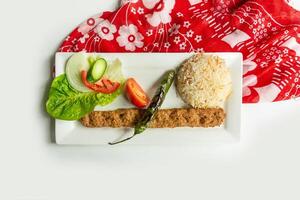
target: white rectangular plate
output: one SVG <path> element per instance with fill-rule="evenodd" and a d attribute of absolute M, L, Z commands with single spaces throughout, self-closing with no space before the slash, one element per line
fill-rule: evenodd
<path fill-rule="evenodd" d="M 239 141 L 241 127 L 242 84 L 242 54 L 238 53 L 212 53 L 225 59 L 226 64 L 230 69 L 233 82 L 233 92 L 227 102 L 225 109 L 227 115 L 224 126 L 216 128 L 185 128 L 163 129 L 148 129 L 142 134 L 121 145 L 138 144 L 155 144 L 173 145 L 195 144 L 227 142 Z M 191 57 L 194 53 L 96 53 L 109 61 L 117 58 L 121 60 L 124 74 L 128 77 L 134 77 L 142 86 L 149 95 L 153 95 L 157 86 L 155 84 L 167 70 L 176 68 L 186 59 Z M 87 128 L 81 125 L 80 121 L 75 121 L 71 122 L 67 121 L 55 120 L 56 144 L 77 145 L 105 145 L 109 142 L 114 141 L 127 134 L 131 134 L 133 130 L 121 128 Z M 163 108 L 176 108 L 186 106 L 177 95 L 174 84 L 169 92 L 163 105 Z M 121 95 L 116 101 L 109 105 L 104 107 L 97 107 L 96 110 L 112 110 L 120 108 L 132 108 L 133 106 Z M 64 72 L 65 64 L 68 59 L 73 53 L 56 53 L 56 77 Z"/>

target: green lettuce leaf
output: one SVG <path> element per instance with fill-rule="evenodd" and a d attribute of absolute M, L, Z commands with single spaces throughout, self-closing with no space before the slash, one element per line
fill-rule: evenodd
<path fill-rule="evenodd" d="M 95 106 L 99 105 L 104 106 L 113 102 L 121 93 L 122 88 L 120 87 L 118 90 L 111 94 L 104 94 L 91 92 L 87 93 L 83 93 L 76 90 L 72 88 L 68 82 L 65 73 L 55 78 L 52 83 L 49 93 L 49 97 L 46 105 L 46 109 L 49 114 L 53 117 L 57 119 L 66 120 L 77 120 L 81 118 L 94 110 Z"/>

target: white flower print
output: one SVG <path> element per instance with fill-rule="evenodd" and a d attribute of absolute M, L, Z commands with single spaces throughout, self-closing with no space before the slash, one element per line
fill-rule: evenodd
<path fill-rule="evenodd" d="M 160 34 L 164 33 L 164 29 L 162 28 L 161 27 L 158 31 L 159 35 Z"/>
<path fill-rule="evenodd" d="M 76 44 L 77 43 L 77 39 L 75 37 L 71 42 L 73 43 L 71 44 Z"/>
<path fill-rule="evenodd" d="M 261 28 L 260 24 L 258 27 L 257 25 L 257 27 L 258 32 Z"/>
<path fill-rule="evenodd" d="M 144 14 L 144 9 L 140 7 L 139 7 L 137 11 L 139 15 L 140 14 Z"/>
<path fill-rule="evenodd" d="M 76 45 L 75 44 L 74 49 L 75 52 L 79 51 L 79 49 L 78 45 Z"/>
<path fill-rule="evenodd" d="M 137 47 L 138 48 L 142 48 L 144 44 L 144 42 L 142 41 L 144 38 L 142 34 L 138 32 L 138 30 L 136 26 L 132 24 L 128 25 L 130 26 L 124 26 L 126 25 L 121 26 L 118 31 L 119 35 L 116 39 L 120 47 L 126 47 L 124 48 L 128 51 L 135 51 Z"/>
<path fill-rule="evenodd" d="M 166 42 L 164 45 L 164 47 L 168 49 L 171 45 L 169 42 Z"/>
<path fill-rule="evenodd" d="M 152 46 L 157 47 L 159 46 L 159 43 L 153 43 L 155 44 Z"/>
<path fill-rule="evenodd" d="M 243 78 L 243 97 L 251 95 L 251 89 L 248 87 L 253 86 L 257 84 L 257 79 L 256 75 L 250 75 Z"/>
<path fill-rule="evenodd" d="M 200 35 L 198 35 L 195 37 L 195 40 L 198 44 L 201 40 L 202 42 L 202 36 Z"/>
<path fill-rule="evenodd" d="M 149 29 L 146 33 L 147 36 L 151 36 L 153 34 L 153 30 Z"/>
<path fill-rule="evenodd" d="M 194 32 L 195 31 L 189 30 L 186 34 L 187 38 L 188 36 L 189 38 L 193 36 Z"/>
<path fill-rule="evenodd" d="M 115 25 L 110 23 L 108 20 L 105 20 L 103 21 L 97 25 L 96 29 L 95 27 L 95 32 L 98 33 L 99 37 L 106 40 L 110 41 L 114 39 L 114 35 L 113 35 L 117 30 Z"/>
<path fill-rule="evenodd" d="M 153 10 L 153 13 L 151 14 L 146 15 L 147 20 L 149 24 L 155 27 L 157 27 L 160 23 L 166 24 L 171 22 L 171 16 L 170 14 L 173 9 L 175 5 L 175 0 L 142 0 L 142 1 L 144 5 L 147 9 Z"/>
<path fill-rule="evenodd" d="M 170 36 L 178 34 L 179 32 L 180 25 L 178 24 L 173 24 L 173 25 L 169 30 Z"/>
<path fill-rule="evenodd" d="M 181 41 L 179 36 L 178 36 L 174 38 L 174 42 L 177 44 L 181 43 L 179 42 Z"/>
<path fill-rule="evenodd" d="M 202 48 L 197 48 L 195 51 L 194 49 L 195 53 L 200 53 L 204 52 L 204 49 Z"/>
<path fill-rule="evenodd" d="M 275 64 L 280 64 L 282 60 L 282 59 L 283 58 L 279 57 L 275 60 Z"/>
<path fill-rule="evenodd" d="M 180 44 L 180 50 L 184 50 L 186 47 L 187 46 L 185 42 L 184 42 Z"/>
<path fill-rule="evenodd" d="M 85 43 L 86 39 L 90 38 L 89 37 L 89 34 L 85 34 L 84 36 L 79 39 L 79 40 L 82 44 Z"/>
<path fill-rule="evenodd" d="M 100 15 L 96 15 L 92 17 L 87 20 L 81 24 L 80 24 L 78 28 L 78 32 L 79 32 L 84 35 L 84 34 L 88 33 L 91 30 L 99 23 L 105 19 L 99 18 L 102 16 Z"/>
<path fill-rule="evenodd" d="M 258 19 L 258 23 L 261 24 L 262 20 L 260 19 Z"/>
<path fill-rule="evenodd" d="M 95 38 L 94 36 L 94 41 L 97 42 L 101 41 L 100 40 L 100 39 L 97 35 Z"/>
<path fill-rule="evenodd" d="M 288 54 L 288 49 L 284 49 L 283 52 L 284 54 Z"/>
<path fill-rule="evenodd" d="M 287 92 L 286 94 L 285 92 L 285 97 L 287 97 L 291 94 Z"/>
<path fill-rule="evenodd" d="M 263 68 L 267 67 L 268 65 L 268 63 L 266 62 L 261 62 L 260 67 Z"/>
<path fill-rule="evenodd" d="M 188 21 L 184 21 L 183 27 L 188 28 L 190 27 L 191 23 Z"/>
<path fill-rule="evenodd" d="M 177 16 L 179 17 L 183 17 L 183 14 L 181 12 L 177 12 Z"/>
<path fill-rule="evenodd" d="M 136 14 L 136 9 L 133 7 L 132 6 L 131 11 L 133 14 Z"/>

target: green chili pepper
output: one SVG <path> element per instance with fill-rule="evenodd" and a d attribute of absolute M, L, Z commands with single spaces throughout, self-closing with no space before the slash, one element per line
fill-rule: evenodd
<path fill-rule="evenodd" d="M 158 110 L 162 105 L 167 94 L 171 86 L 174 81 L 176 72 L 174 71 L 176 70 L 171 70 L 166 73 L 163 78 L 160 84 L 160 85 L 151 101 L 151 102 L 148 108 L 144 112 L 142 117 L 135 126 L 134 130 L 134 134 L 130 137 L 120 141 L 108 144 L 113 145 L 121 143 L 127 141 L 131 139 L 135 136 L 144 132 L 148 127 L 151 121 L 155 116 Z"/>

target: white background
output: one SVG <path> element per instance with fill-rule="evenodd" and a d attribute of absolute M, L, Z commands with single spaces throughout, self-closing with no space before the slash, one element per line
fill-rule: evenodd
<path fill-rule="evenodd" d="M 53 131 L 50 119 L 44 111 L 45 96 L 49 85 L 49 69 L 53 61 L 53 55 L 62 39 L 82 20 L 102 10 L 113 10 L 117 4 L 117 0 L 51 0 L 0 1 L 0 56 L 1 60 L 0 95 L 0 200 L 32 200 L 127 199 L 161 199 L 248 200 L 284 199 L 293 200 L 300 199 L 299 187 L 300 183 L 300 101 L 254 105 L 243 105 L 243 137 L 239 144 L 210 147 L 169 147 L 165 146 L 115 147 L 62 147 L 51 143 L 50 136 Z"/>

